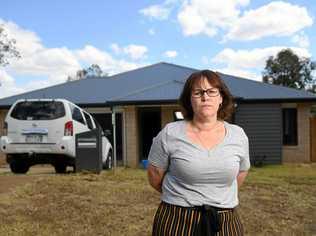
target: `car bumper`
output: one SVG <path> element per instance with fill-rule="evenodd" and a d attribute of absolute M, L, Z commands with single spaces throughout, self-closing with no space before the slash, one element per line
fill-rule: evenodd
<path fill-rule="evenodd" d="M 7 154 L 24 153 L 37 154 L 60 154 L 75 157 L 75 141 L 74 137 L 68 136 L 63 137 L 61 140 L 56 143 L 15 143 L 11 141 L 9 137 L 5 136 L 2 136 L 0 140 L 1 147 L 1 151 Z"/>

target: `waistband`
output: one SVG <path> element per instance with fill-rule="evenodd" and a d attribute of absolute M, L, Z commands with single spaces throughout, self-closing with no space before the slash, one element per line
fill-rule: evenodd
<path fill-rule="evenodd" d="M 182 206 L 168 203 L 164 201 L 160 201 L 164 204 L 178 207 L 184 209 L 191 209 L 201 211 L 204 209 L 202 208 L 207 208 L 211 207 L 218 211 L 219 212 L 231 212 L 235 210 L 235 208 L 222 208 L 214 206 L 208 205 L 193 206 L 189 207 Z"/>
<path fill-rule="evenodd" d="M 216 207 L 209 205 L 203 205 L 199 206 L 187 207 L 179 206 L 175 205 L 175 206 L 186 209 L 191 209 L 198 210 L 201 214 L 201 219 L 194 235 L 197 236 L 213 236 L 218 232 L 221 230 L 222 224 L 219 214 L 219 213 L 224 212 L 233 212 L 235 208 L 222 208 Z M 162 203 L 168 205 L 173 205 L 168 203 L 162 201 Z"/>

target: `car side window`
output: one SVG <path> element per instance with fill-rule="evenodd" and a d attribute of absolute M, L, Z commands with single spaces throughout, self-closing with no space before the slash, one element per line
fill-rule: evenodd
<path fill-rule="evenodd" d="M 79 111 L 81 110 L 76 107 L 72 107 L 72 119 L 81 123 L 85 125 L 86 125 L 83 117 L 81 112 Z"/>
<path fill-rule="evenodd" d="M 91 131 L 93 128 L 93 126 L 91 118 L 87 113 L 83 112 L 86 120 L 87 122 L 88 127 Z"/>

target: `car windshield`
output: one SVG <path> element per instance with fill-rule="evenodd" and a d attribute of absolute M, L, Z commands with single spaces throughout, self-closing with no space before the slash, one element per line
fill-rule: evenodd
<path fill-rule="evenodd" d="M 64 116 L 65 116 L 65 110 L 64 106 L 62 102 L 54 101 L 25 101 L 17 104 L 14 108 L 11 113 L 11 117 L 21 120 L 50 120 L 60 118 Z"/>

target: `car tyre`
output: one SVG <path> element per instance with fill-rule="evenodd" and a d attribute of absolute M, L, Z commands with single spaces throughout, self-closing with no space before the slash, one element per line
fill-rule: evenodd
<path fill-rule="evenodd" d="M 67 165 L 66 165 L 62 163 L 58 163 L 54 165 L 55 171 L 56 173 L 61 174 L 66 173 Z"/>
<path fill-rule="evenodd" d="M 106 163 L 105 161 L 104 169 L 112 169 L 113 165 L 113 153 L 111 148 L 108 153 Z"/>
<path fill-rule="evenodd" d="M 18 174 L 23 174 L 27 173 L 30 167 L 26 162 L 19 161 L 15 160 L 12 160 L 10 163 L 10 168 L 13 173 Z"/>

